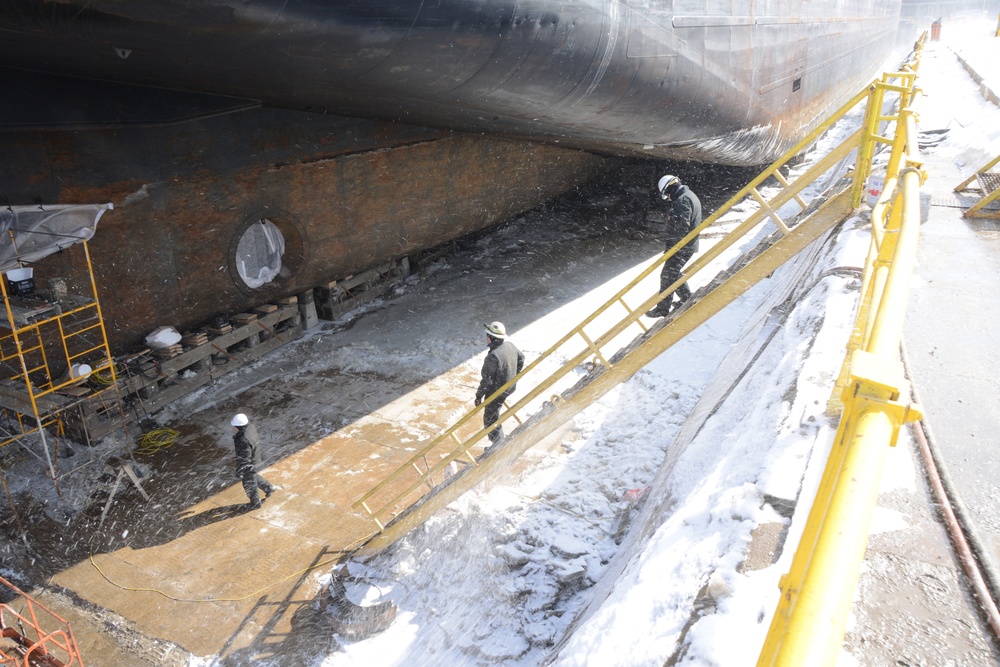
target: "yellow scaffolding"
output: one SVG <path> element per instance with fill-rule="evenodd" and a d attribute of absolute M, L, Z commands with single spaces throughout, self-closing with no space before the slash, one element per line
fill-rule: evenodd
<path fill-rule="evenodd" d="M 0 287 L 7 319 L 6 326 L 0 325 L 0 407 L 15 427 L 0 431 L 0 447 L 23 440 L 27 436 L 37 434 L 42 443 L 45 464 L 52 479 L 57 480 L 57 464 L 48 447 L 48 431 L 58 437 L 65 433 L 64 418 L 68 411 L 78 407 L 82 400 L 90 400 L 109 392 L 114 392 L 114 403 L 121 413 L 121 400 L 117 393 L 116 371 L 108 342 L 86 239 L 78 239 L 85 257 L 90 294 L 66 296 L 56 299 L 45 299 L 10 292 L 6 280 L 0 279 Z M 89 377 L 102 373 L 112 381 L 97 389 L 80 389 Z M 11 243 L 17 248 L 16 230 L 9 230 Z M 37 456 L 32 450 L 25 448 L 31 454 Z"/>

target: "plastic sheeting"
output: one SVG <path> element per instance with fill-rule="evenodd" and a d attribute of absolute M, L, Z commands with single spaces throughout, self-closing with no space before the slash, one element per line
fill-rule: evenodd
<path fill-rule="evenodd" d="M 112 203 L 105 204 L 11 206 L 0 209 L 0 272 L 5 273 L 24 264 L 30 264 L 72 245 L 93 238 L 99 220 L 106 211 L 114 208 Z"/>
<path fill-rule="evenodd" d="M 258 224 L 253 225 L 245 231 L 238 243 L 236 254 L 237 269 L 242 280 L 251 288 L 256 289 L 272 281 L 280 273 L 285 245 L 284 238 L 277 226 L 267 219 L 261 219 Z"/>

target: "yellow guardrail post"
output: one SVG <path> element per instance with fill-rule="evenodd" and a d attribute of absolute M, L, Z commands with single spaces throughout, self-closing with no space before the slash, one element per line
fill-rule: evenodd
<path fill-rule="evenodd" d="M 844 410 L 827 464 L 790 568 L 779 584 L 782 593 L 757 664 L 761 666 L 831 667 L 837 662 L 867 541 L 869 527 L 888 446 L 895 445 L 901 425 L 922 418 L 919 409 L 907 402 L 905 377 L 899 351 L 909 287 L 908 282 L 914 266 L 920 222 L 919 191 L 922 178 L 916 140 L 916 126 L 909 92 L 901 95 L 901 106 L 884 191 L 873 211 L 873 239 L 866 272 L 866 285 L 853 338 L 861 342 L 849 355 L 848 378 L 842 397 Z M 867 124 L 874 138 L 876 121 Z"/>

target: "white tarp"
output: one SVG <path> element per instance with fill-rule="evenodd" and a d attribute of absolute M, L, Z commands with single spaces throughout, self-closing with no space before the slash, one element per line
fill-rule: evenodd
<path fill-rule="evenodd" d="M 19 268 L 21 263 L 30 264 L 72 245 L 93 238 L 99 220 L 105 211 L 113 209 L 112 204 L 11 206 L 0 208 L 0 273 Z"/>

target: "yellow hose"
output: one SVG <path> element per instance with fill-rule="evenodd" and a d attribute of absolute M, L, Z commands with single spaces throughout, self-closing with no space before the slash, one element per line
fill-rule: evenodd
<path fill-rule="evenodd" d="M 142 455 L 152 455 L 173 445 L 179 436 L 179 432 L 173 429 L 167 428 L 160 428 L 149 431 L 140 438 L 139 443 L 134 453 Z"/>

